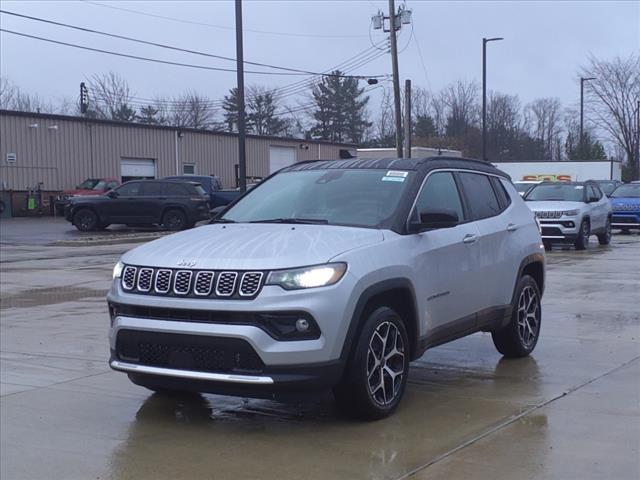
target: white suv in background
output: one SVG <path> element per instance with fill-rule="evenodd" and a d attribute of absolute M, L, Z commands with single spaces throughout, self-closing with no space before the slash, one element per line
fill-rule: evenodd
<path fill-rule="evenodd" d="M 535 214 L 541 225 L 542 239 L 546 248 L 550 249 L 553 243 L 573 244 L 577 250 L 582 250 L 587 248 L 590 235 L 596 235 L 601 245 L 608 245 L 611 240 L 611 225 L 612 211 L 610 203 L 595 181 L 586 182 L 544 182 L 532 188 L 524 197 L 529 207 Z"/>
<path fill-rule="evenodd" d="M 541 297 L 544 287 L 544 252 L 535 219 L 505 174 L 486 162 L 444 157 L 418 159 L 366 159 L 302 162 L 281 170 L 245 194 L 209 225 L 159 239 L 126 252 L 114 269 L 114 280 L 109 292 L 111 368 L 127 373 L 133 382 L 153 390 L 184 390 L 269 398 L 332 389 L 339 404 L 361 418 L 381 418 L 394 411 L 405 390 L 410 363 L 430 348 L 482 330 L 492 332 L 494 346 L 506 357 L 524 357 L 533 351 L 539 338 L 541 318 Z"/>

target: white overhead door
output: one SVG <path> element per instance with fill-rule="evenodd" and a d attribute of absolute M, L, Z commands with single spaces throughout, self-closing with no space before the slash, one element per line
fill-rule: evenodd
<path fill-rule="evenodd" d="M 134 158 L 121 158 L 121 176 L 123 181 L 144 178 L 155 178 L 156 174 L 155 163 L 154 159 Z"/>
<path fill-rule="evenodd" d="M 291 147 L 275 146 L 271 145 L 269 148 L 269 158 L 270 174 L 283 168 L 291 165 L 296 162 L 296 147 Z"/>

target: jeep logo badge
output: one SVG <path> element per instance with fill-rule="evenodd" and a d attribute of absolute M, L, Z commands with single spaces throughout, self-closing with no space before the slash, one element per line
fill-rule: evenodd
<path fill-rule="evenodd" d="M 190 260 L 182 259 L 176 264 L 180 267 L 195 267 L 196 263 L 196 261 L 194 260 Z"/>

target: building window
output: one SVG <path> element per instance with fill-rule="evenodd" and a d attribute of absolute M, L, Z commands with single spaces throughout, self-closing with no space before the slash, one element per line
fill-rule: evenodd
<path fill-rule="evenodd" d="M 183 174 L 186 175 L 195 175 L 195 164 L 183 164 Z"/>

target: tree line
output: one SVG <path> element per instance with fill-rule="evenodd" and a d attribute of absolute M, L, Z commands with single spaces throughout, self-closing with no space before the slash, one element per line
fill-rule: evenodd
<path fill-rule="evenodd" d="M 578 106 L 563 106 L 558 98 L 539 98 L 523 105 L 518 96 L 493 91 L 489 93 L 487 101 L 487 157 L 493 161 L 558 160 L 594 160 L 610 158 L 627 159 L 637 179 L 638 171 L 637 156 L 639 126 L 636 111 L 640 97 L 640 55 L 605 60 L 592 57 L 577 71 L 580 77 L 596 77 L 585 85 L 585 129 L 580 140 Z M 247 133 L 335 141 L 371 147 L 393 147 L 395 142 L 392 91 L 388 84 L 375 86 L 381 90 L 380 105 L 371 106 L 370 88 L 361 86 L 359 81 L 337 70 L 309 85 L 307 93 L 300 96 L 296 105 L 287 105 L 278 90 L 258 85 L 249 86 L 245 95 Z M 174 97 L 137 98 L 123 76 L 110 72 L 90 77 L 88 82 L 90 102 L 86 117 L 190 128 L 237 132 L 238 101 L 235 87 L 221 99 L 214 99 L 194 91 L 187 91 Z M 417 86 L 413 87 L 411 103 L 412 145 L 461 150 L 464 155 L 479 158 L 481 154 L 481 94 L 478 82 L 459 80 L 436 92 Z M 3 109 L 78 114 L 78 106 L 69 101 L 48 103 L 38 96 L 26 94 L 5 78 L 0 83 L 0 105 Z"/>

